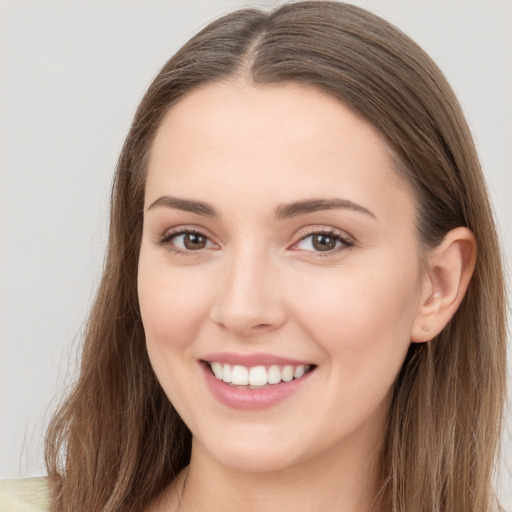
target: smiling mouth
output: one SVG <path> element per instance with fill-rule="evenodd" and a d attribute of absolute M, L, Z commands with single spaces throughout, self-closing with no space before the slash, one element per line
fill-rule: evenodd
<path fill-rule="evenodd" d="M 267 366 L 263 365 L 253 366 L 250 367 L 212 361 L 204 361 L 204 362 L 216 379 L 235 387 L 243 387 L 247 389 L 259 389 L 266 386 L 271 386 L 286 382 L 299 379 L 314 370 L 316 366 L 311 364 L 301 365 L 271 365 Z"/>

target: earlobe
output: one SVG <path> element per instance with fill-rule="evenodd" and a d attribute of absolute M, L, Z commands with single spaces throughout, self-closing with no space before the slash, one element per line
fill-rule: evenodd
<path fill-rule="evenodd" d="M 415 343 L 427 342 L 439 334 L 455 313 L 463 299 L 475 267 L 477 254 L 477 244 L 473 234 L 468 228 L 460 227 L 452 230 L 446 234 L 441 243 L 430 251 L 427 256 L 427 265 L 422 285 L 422 293 L 411 334 L 411 341 Z"/>

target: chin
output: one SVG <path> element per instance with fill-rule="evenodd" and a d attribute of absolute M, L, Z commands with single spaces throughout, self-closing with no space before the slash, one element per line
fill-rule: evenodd
<path fill-rule="evenodd" d="M 212 439 L 203 444 L 194 437 L 193 450 L 208 452 L 209 456 L 218 464 L 236 471 L 251 473 L 275 472 L 297 464 L 301 455 L 296 453 L 297 444 L 293 446 L 283 441 L 270 442 L 263 436 L 249 439 L 245 436 L 238 437 L 226 435 L 220 443 L 218 439 Z"/>

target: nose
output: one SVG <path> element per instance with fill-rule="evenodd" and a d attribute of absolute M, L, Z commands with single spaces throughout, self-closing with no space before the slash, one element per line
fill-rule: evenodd
<path fill-rule="evenodd" d="M 226 264 L 224 270 L 218 277 L 219 287 L 219 293 L 216 300 L 211 309 L 211 320 L 222 329 L 228 331 L 239 339 L 247 339 L 256 335 L 277 329 L 286 322 L 286 314 L 283 300 L 284 296 L 279 277 L 279 269 L 265 255 L 254 253 L 234 256 Z"/>

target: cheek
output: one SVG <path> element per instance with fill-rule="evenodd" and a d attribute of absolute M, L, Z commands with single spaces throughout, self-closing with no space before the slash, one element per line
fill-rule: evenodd
<path fill-rule="evenodd" d="M 193 342 L 207 315 L 208 306 L 206 302 L 209 293 L 198 293 L 198 286 L 201 286 L 201 280 L 191 280 L 186 272 L 172 272 L 168 266 L 152 258 L 145 258 L 142 251 L 139 264 L 138 279 L 138 292 L 140 309 L 145 333 L 147 350 L 151 364 L 158 380 L 167 396 L 187 423 L 191 421 L 190 406 L 195 403 L 193 398 L 196 392 L 197 379 L 191 379 L 191 372 L 197 371 Z"/>
<path fill-rule="evenodd" d="M 357 431 L 365 425 L 385 423 L 389 408 L 392 389 L 410 345 L 410 334 L 419 296 L 417 276 L 413 270 L 408 276 L 397 269 L 384 273 L 377 271 L 358 273 L 351 266 L 351 271 L 345 273 L 341 268 L 336 277 L 324 282 L 318 279 L 307 284 L 308 294 L 296 294 L 301 298 L 296 301 L 296 321 L 323 352 L 323 358 L 320 362 L 326 371 L 322 372 L 322 389 L 326 390 L 324 403 L 319 396 L 317 402 L 325 404 L 322 414 L 333 431 L 346 432 Z"/>
<path fill-rule="evenodd" d="M 308 294 L 295 290 L 294 295 L 297 299 L 295 310 L 297 320 L 323 350 L 333 365 L 340 365 L 344 372 L 355 376 L 383 371 L 398 372 L 410 343 L 410 334 L 420 295 L 420 282 L 418 278 L 418 268 L 415 262 L 397 260 L 394 265 L 384 264 L 366 265 L 364 270 L 353 267 L 349 269 L 336 269 L 323 279 L 316 279 L 304 284 L 303 289 L 308 289 Z"/>
<path fill-rule="evenodd" d="M 138 277 L 138 292 L 140 308 L 149 352 L 159 351 L 166 352 L 184 348 L 195 336 L 205 319 L 209 308 L 208 299 L 209 294 L 205 288 L 208 281 L 195 278 L 191 280 L 188 272 L 172 272 L 160 263 L 152 261 L 141 254 Z M 204 288 L 198 293 L 198 287 Z"/>

